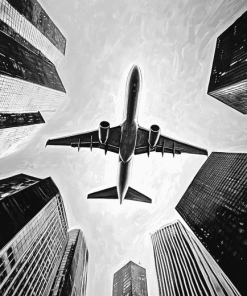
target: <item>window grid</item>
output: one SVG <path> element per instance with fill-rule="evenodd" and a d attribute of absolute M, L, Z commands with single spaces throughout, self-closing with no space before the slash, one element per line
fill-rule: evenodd
<path fill-rule="evenodd" d="M 42 294 L 47 286 L 47 282 L 45 277 L 49 278 L 49 276 L 53 270 L 54 266 L 59 258 L 60 253 L 67 238 L 66 230 L 67 231 L 66 217 L 63 217 L 62 228 L 61 227 L 61 216 L 58 209 L 58 203 L 62 209 L 63 208 L 60 200 L 61 196 L 57 194 L 52 201 L 31 220 L 17 235 L 12 243 L 7 245 L 7 250 L 10 250 L 10 245 L 13 246 L 13 251 L 8 254 L 15 254 L 14 258 L 17 258 L 15 265 L 14 265 L 11 273 L 8 272 L 8 276 L 2 284 L 1 290 L 4 295 L 13 295 L 17 292 L 19 296 L 21 291 L 27 292 L 25 285 L 26 279 L 33 279 L 36 275 L 33 263 L 37 263 L 36 265 L 40 263 L 45 259 L 50 265 L 49 270 L 44 264 L 40 264 L 39 272 L 42 271 L 40 275 L 37 273 L 40 277 L 37 283 L 33 281 L 36 285 L 30 285 L 30 289 L 36 291 L 36 296 L 38 291 Z M 19 247 L 22 243 L 27 249 L 27 242 L 29 247 L 23 256 L 15 255 L 18 253 Z M 11 261 L 7 262 L 7 256 L 3 255 L 7 251 L 1 252 L 2 254 L 0 258 L 6 258 L 6 264 L 10 265 Z M 31 242 L 28 238 L 28 234 L 35 234 Z M 28 268 L 26 262 L 30 263 L 33 262 Z M 17 287 L 14 283 L 20 284 Z M 49 244 L 52 248 L 47 248 Z M 21 280 L 17 277 L 21 275 Z M 3 273 L 2 268 L 0 268 L 2 274 Z M 50 237 L 50 236 L 52 236 L 52 242 Z M 14 250 L 18 251 L 16 254 Z"/>
<path fill-rule="evenodd" d="M 5 0 L 0 0 L 0 19 L 13 29 L 15 31 L 39 50 L 50 60 L 56 65 L 60 64 L 59 63 L 64 57 L 62 53 L 38 30 L 24 17 L 20 14 Z"/>
<path fill-rule="evenodd" d="M 0 103 L 0 112 L 30 112 L 34 111 L 47 112 L 55 112 L 59 105 L 61 101 L 65 96 L 65 93 L 58 91 L 39 85 L 26 81 L 19 79 L 6 76 L 0 74 L 0 90 L 1 94 Z"/>

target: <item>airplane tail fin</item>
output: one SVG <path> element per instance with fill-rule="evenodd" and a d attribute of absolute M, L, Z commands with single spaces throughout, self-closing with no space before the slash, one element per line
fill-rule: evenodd
<path fill-rule="evenodd" d="M 129 187 L 127 193 L 125 197 L 125 199 L 130 200 L 138 201 L 141 202 L 152 203 L 152 200 L 143 194 L 133 189 L 134 188 Z"/>
<path fill-rule="evenodd" d="M 90 199 L 118 199 L 117 188 L 116 186 L 114 187 L 109 188 L 99 191 L 90 194 L 89 193 L 87 198 Z"/>
<path fill-rule="evenodd" d="M 88 194 L 88 199 L 118 199 L 117 186 L 109 188 L 99 191 Z M 141 202 L 152 203 L 152 200 L 143 194 L 137 191 L 130 187 L 129 187 L 125 197 L 126 200 L 130 200 L 137 201 Z"/>

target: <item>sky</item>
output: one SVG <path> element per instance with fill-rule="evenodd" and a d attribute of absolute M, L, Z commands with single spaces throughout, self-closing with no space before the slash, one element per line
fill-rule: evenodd
<path fill-rule="evenodd" d="M 21 172 L 41 179 L 51 176 L 58 187 L 63 198 L 70 228 L 79 227 L 84 233 L 89 251 L 89 261 L 87 295 L 94 296 L 109 296 L 112 292 L 113 274 L 131 260 L 145 268 L 147 273 L 148 296 L 158 295 L 158 289 L 150 234 L 165 224 L 180 218 L 174 208 L 206 159 L 204 156 L 182 154 L 173 158 L 171 154 L 167 154 L 162 158 L 160 154 L 142 155 L 135 156 L 130 186 L 153 199 L 152 204 L 129 201 L 124 201 L 121 206 L 117 200 L 87 200 L 88 193 L 116 185 L 118 162 L 118 155 L 110 152 L 105 156 L 103 150 L 78 150 L 68 147 L 44 147 L 48 139 L 97 129 L 101 121 L 108 120 L 112 127 L 122 123 L 126 79 L 131 66 L 135 63 L 140 65 L 143 81 L 138 120 L 140 126 L 148 128 L 153 124 L 158 124 L 163 135 L 207 149 L 209 154 L 213 151 L 246 152 L 247 128 L 246 130 L 247 117 L 207 95 L 207 91 L 217 37 L 243 13 L 247 10 L 246 0 L 142 0 L 69 0 L 42 0 L 40 3 L 67 39 L 66 56 L 57 68 L 66 90 L 67 95 L 54 115 L 31 141 L 25 149 L 0 159 L 1 179 Z"/>

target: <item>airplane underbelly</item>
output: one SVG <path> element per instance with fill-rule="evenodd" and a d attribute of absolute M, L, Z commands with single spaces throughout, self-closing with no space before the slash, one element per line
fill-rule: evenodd
<path fill-rule="evenodd" d="M 128 126 L 127 125 L 123 126 L 122 137 L 121 136 L 120 149 L 120 157 L 122 161 L 126 163 L 127 162 L 131 159 L 134 153 L 135 149 L 137 133 L 137 129 L 136 124 L 132 124 Z"/>
<path fill-rule="evenodd" d="M 119 165 L 118 175 L 117 180 L 117 187 L 118 195 L 121 201 L 123 200 L 127 192 L 131 176 L 131 171 L 133 160 L 134 159 L 130 159 L 130 161 L 125 163 L 120 160 Z"/>

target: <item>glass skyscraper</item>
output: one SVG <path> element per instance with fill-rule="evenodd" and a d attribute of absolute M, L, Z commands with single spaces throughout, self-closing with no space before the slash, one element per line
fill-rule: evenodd
<path fill-rule="evenodd" d="M 180 295 L 193 296 L 197 295 L 204 296 L 220 296 L 240 295 L 236 289 L 204 248 L 192 235 L 193 234 L 185 229 L 181 222 L 177 221 L 163 227 L 151 235 L 154 253 L 155 262 L 160 296 L 164 296 L 168 295 L 173 296 L 182 296 Z"/>
<path fill-rule="evenodd" d="M 112 295 L 115 296 L 148 296 L 147 288 L 146 269 L 138 265 L 131 261 L 128 263 L 118 271 L 114 274 L 113 281 L 113 291 Z"/>
<path fill-rule="evenodd" d="M 216 46 L 208 90 L 208 94 L 220 101 L 242 113 L 247 115 L 247 37 L 247 12 L 245 12 L 228 28 L 217 38 Z"/>
<path fill-rule="evenodd" d="M 213 152 L 198 172 L 179 202 L 176 209 L 216 261 L 240 292 L 244 295 L 246 291 L 247 261 L 247 154 L 243 153 L 227 153 Z"/>
<path fill-rule="evenodd" d="M 12 0 L 0 0 L 0 40 L 1 38 L 0 57 L 0 87 L 1 91 L 0 98 L 0 112 L 22 112 L 43 111 L 54 112 L 60 104 L 61 100 L 65 95 L 65 90 L 56 70 L 54 64 L 64 56 L 66 43 L 66 39 L 55 25 L 41 6 L 36 0 L 28 0 L 24 1 Z"/>
<path fill-rule="evenodd" d="M 40 295 L 41 296 L 48 295 L 54 280 L 66 246 L 68 237 L 67 231 L 68 227 L 65 211 L 62 199 L 58 189 L 51 178 L 40 179 L 20 174 L 6 179 L 0 180 L 0 290 L 2 296 Z"/>
<path fill-rule="evenodd" d="M 6 34 L 10 36 L 16 41 L 22 44 L 24 43 L 26 47 L 39 54 L 40 53 L 56 65 L 59 63 L 64 56 L 66 45 L 66 39 L 44 10 L 37 0 L 27 0 L 23 1 L 15 0 L 0 0 L 0 27 Z M 32 49 L 36 47 L 36 51 Z"/>
<path fill-rule="evenodd" d="M 54 112 L 60 104 L 61 100 L 65 95 L 65 90 L 54 65 L 50 62 L 37 55 L 4 33 L 0 31 L 0 37 L 1 41 L 0 46 L 0 87 L 1 91 L 0 96 L 0 112 L 8 111 L 9 112 L 22 112 L 43 111 Z"/>
<path fill-rule="evenodd" d="M 63 257 L 58 270 L 49 296 L 86 296 L 87 277 L 87 273 L 89 253 L 87 248 L 85 239 L 81 230 L 75 229 L 68 232 L 69 236 L 65 251 L 64 252 Z"/>
<path fill-rule="evenodd" d="M 0 130 L 3 129 L 8 128 L 12 128 L 29 125 L 45 123 L 45 122 L 40 112 L 35 112 L 31 113 L 0 113 Z"/>
<path fill-rule="evenodd" d="M 55 112 L 65 96 L 66 92 L 64 87 L 55 67 L 64 56 L 66 45 L 66 39 L 44 10 L 37 0 L 27 0 L 23 1 L 15 0 L 0 0 L 0 103 L 0 113 L 19 113 L 46 112 L 47 118 L 51 117 L 52 112 Z M 0 132 L 0 157 L 6 156 L 24 147 L 27 143 L 42 127 L 42 125 L 26 125 L 19 128 L 14 128 Z"/>

